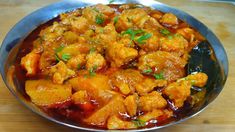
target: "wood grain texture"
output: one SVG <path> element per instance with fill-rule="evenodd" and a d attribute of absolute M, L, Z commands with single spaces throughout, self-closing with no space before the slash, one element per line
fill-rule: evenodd
<path fill-rule="evenodd" d="M 227 52 L 229 60 L 229 76 L 225 86 L 222 92 L 218 97 L 208 108 L 198 115 L 180 124 L 159 130 L 161 132 L 173 131 L 176 132 L 204 132 L 208 131 L 217 132 L 223 131 L 224 132 L 230 132 L 235 131 L 235 102 L 234 104 L 235 96 L 235 43 L 234 45 L 235 37 L 235 6 L 227 4 L 209 3 L 181 0 L 159 0 L 159 1 L 170 5 L 187 12 L 201 21 L 205 24 L 219 37 Z M 1 79 L 0 80 L 0 132 L 15 132 L 13 131 L 22 132 L 52 132 L 73 131 L 77 131 L 72 129 L 50 122 L 33 113 L 20 104 L 9 91 Z M 28 14 L 44 6 L 57 1 L 58 0 L 0 0 L 0 42 L 2 42 L 6 34 L 14 24 Z"/>

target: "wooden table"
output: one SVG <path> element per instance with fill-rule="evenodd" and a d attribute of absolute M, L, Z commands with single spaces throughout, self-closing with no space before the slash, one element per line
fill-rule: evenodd
<path fill-rule="evenodd" d="M 218 132 L 222 131 L 225 132 L 235 131 L 235 61 L 235 6 L 227 4 L 211 3 L 207 3 L 191 1 L 179 0 L 175 1 L 171 0 L 159 0 L 162 2 L 171 5 L 189 13 L 204 23 L 219 37 L 223 44 L 227 52 L 229 59 L 230 66 L 229 76 L 225 86 L 222 92 L 214 102 L 205 110 L 197 116 L 177 125 L 162 129 L 159 131 L 165 132 L 170 131 L 175 132 L 179 132 L 183 131 L 188 132 L 190 131 L 201 132 L 205 131 Z M 30 131 L 37 132 L 46 132 L 75 131 L 75 130 L 55 124 L 44 119 L 22 106 L 9 91 L 6 87 L 0 78 L 0 131 L 3 132 L 15 132 L 13 131 L 22 132 Z M 0 0 L 0 41 L 2 42 L 6 34 L 14 24 L 28 14 L 39 8 L 49 4 L 58 1 L 56 0 Z"/>

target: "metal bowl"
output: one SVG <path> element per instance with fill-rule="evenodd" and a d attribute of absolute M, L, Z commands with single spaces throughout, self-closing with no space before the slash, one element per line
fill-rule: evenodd
<path fill-rule="evenodd" d="M 223 88 L 225 82 L 228 74 L 228 61 L 226 53 L 222 45 L 218 39 L 210 29 L 209 29 L 202 23 L 188 14 L 184 12 L 153 0 L 116 0 L 113 4 L 136 3 L 145 5 L 164 12 L 171 12 L 179 18 L 187 23 L 201 33 L 207 40 L 209 45 L 207 47 L 199 46 L 198 45 L 197 49 L 204 49 L 205 52 L 196 52 L 197 50 L 193 51 L 194 56 L 196 60 L 194 60 L 190 61 L 189 69 L 197 69 L 198 64 L 202 66 L 201 70 L 209 75 L 209 82 L 207 85 L 207 92 L 205 97 L 203 101 L 192 109 L 184 114 L 181 119 L 171 122 L 165 125 L 142 129 L 134 130 L 129 131 L 146 131 L 153 130 L 169 126 L 181 122 L 190 118 L 198 114 L 210 104 L 219 94 Z M 1 74 L 6 85 L 13 95 L 25 106 L 29 109 L 41 116 L 49 120 L 65 126 L 82 130 L 98 131 L 102 131 L 101 129 L 97 129 L 84 127 L 78 125 L 70 122 L 64 121 L 50 117 L 36 106 L 29 101 L 25 99 L 22 93 L 22 90 L 19 86 L 19 80 L 13 80 L 7 76 L 10 67 L 13 63 L 16 57 L 16 53 L 20 50 L 19 49 L 20 42 L 26 38 L 28 34 L 38 27 L 40 25 L 56 17 L 61 13 L 73 10 L 74 9 L 96 4 L 99 3 L 107 4 L 110 2 L 107 0 L 66 0 L 56 3 L 55 3 L 40 9 L 30 14 L 17 23 L 10 31 L 5 38 L 1 46 L 0 53 L 0 61 L 1 63 L 0 68 Z M 213 51 L 214 55 L 214 59 L 212 61 L 211 57 L 204 54 L 209 48 Z M 196 61 L 199 59 L 201 61 Z"/>

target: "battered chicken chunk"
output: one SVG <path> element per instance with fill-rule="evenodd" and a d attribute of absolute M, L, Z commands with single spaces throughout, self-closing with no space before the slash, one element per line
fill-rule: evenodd
<path fill-rule="evenodd" d="M 116 24 L 116 26 L 115 24 L 117 30 L 122 31 L 126 30 L 131 27 L 135 25 L 136 26 L 142 28 L 143 28 L 144 24 L 149 18 L 148 14 L 142 9 L 141 8 L 138 8 L 134 9 L 124 10 L 119 17 L 119 19 Z"/>
<path fill-rule="evenodd" d="M 115 43 L 113 44 L 107 48 L 107 58 L 111 60 L 111 66 L 114 67 L 119 67 L 125 64 L 126 63 L 127 63 L 137 57 L 138 53 L 138 51 L 137 50 L 133 48 L 125 47 L 124 44 L 119 43 Z"/>
<path fill-rule="evenodd" d="M 146 111 L 151 111 L 155 109 L 161 109 L 165 107 L 166 107 L 167 103 L 165 99 L 161 96 L 161 94 L 156 91 L 154 91 L 146 95 L 140 97 L 140 106 L 141 110 Z"/>
<path fill-rule="evenodd" d="M 138 95 L 134 94 L 135 95 L 129 95 L 129 96 L 125 98 L 124 103 L 126 108 L 129 115 L 132 116 L 136 115 L 138 104 L 139 100 L 138 102 L 139 98 Z"/>
<path fill-rule="evenodd" d="M 174 56 L 175 55 L 168 52 L 161 51 L 157 51 L 157 52 L 150 53 L 142 56 L 139 59 L 138 68 L 141 70 L 148 69 L 150 67 L 157 67 L 157 69 L 164 69 L 162 68 L 167 67 L 167 65 L 171 63 L 171 64 L 176 66 L 179 67 L 184 67 L 186 63 L 185 60 L 181 59 L 180 57 Z"/>
<path fill-rule="evenodd" d="M 51 67 L 50 72 L 51 76 L 52 74 L 52 79 L 54 83 L 59 84 L 63 84 L 64 80 L 65 80 L 75 75 L 75 72 L 67 67 L 65 63 L 62 61 L 60 61 L 60 62 L 55 65 L 56 66 Z"/>
<path fill-rule="evenodd" d="M 179 24 L 178 19 L 174 14 L 170 13 L 165 13 L 167 14 L 164 14 L 160 20 L 161 23 L 166 26 L 173 26 L 178 24 L 178 22 Z"/>
<path fill-rule="evenodd" d="M 106 15 L 109 16 L 114 14 L 115 10 L 112 8 L 106 5 L 100 4 L 98 4 L 94 6 L 94 8 Z"/>
<path fill-rule="evenodd" d="M 117 33 L 115 29 L 114 25 L 110 24 L 108 24 L 103 28 L 104 27 L 98 28 L 96 28 L 95 32 L 97 33 L 92 39 L 90 42 L 94 44 L 94 46 L 96 46 L 98 51 L 100 51 L 105 50 L 108 46 L 113 44 L 116 40 L 118 34 Z"/>
<path fill-rule="evenodd" d="M 145 95 L 153 90 L 154 88 L 159 87 L 163 87 L 167 85 L 167 81 L 165 80 L 157 80 L 146 78 L 147 79 L 142 79 L 144 80 L 135 85 L 136 90 L 138 94 L 143 95 Z"/>
<path fill-rule="evenodd" d="M 185 79 L 189 81 L 190 81 L 193 86 L 202 87 L 204 87 L 206 85 L 208 78 L 208 76 L 204 73 L 199 72 L 199 73 L 188 75 Z"/>
<path fill-rule="evenodd" d="M 131 69 L 126 69 L 128 70 L 121 70 L 116 72 L 110 76 L 111 80 L 113 86 L 119 88 L 120 92 L 126 95 L 130 93 L 134 93 L 135 91 L 136 84 L 140 83 L 143 79 L 143 75 L 141 75 L 141 73 L 139 71 Z"/>
<path fill-rule="evenodd" d="M 95 24 L 96 20 L 96 18 L 99 14 L 99 10 L 98 12 L 94 7 L 88 7 L 83 10 L 82 11 L 82 16 L 87 19 L 90 24 Z"/>
<path fill-rule="evenodd" d="M 72 27 L 76 32 L 80 33 L 84 33 L 89 27 L 88 20 L 86 18 L 82 17 L 75 17 L 70 20 L 71 22 Z"/>
<path fill-rule="evenodd" d="M 157 51 L 155 52 L 149 53 L 141 56 L 139 59 L 138 65 L 138 69 L 142 71 L 150 69 L 155 69 L 154 73 L 155 72 L 160 74 L 162 72 L 165 79 L 169 81 L 173 81 L 183 77 L 184 75 L 184 67 L 186 64 L 186 60 L 182 59 L 182 58 L 175 55 L 171 53 L 163 51 Z"/>
<path fill-rule="evenodd" d="M 188 81 L 182 80 L 184 81 L 174 82 L 170 84 L 165 88 L 163 93 L 167 95 L 174 103 L 175 106 L 178 107 L 182 107 L 184 103 L 184 102 L 187 98 L 188 97 L 189 97 L 191 92 L 190 91 L 191 86 L 192 86 L 190 82 Z"/>
<path fill-rule="evenodd" d="M 78 70 L 79 69 L 86 64 L 86 55 L 84 54 L 79 54 L 75 56 L 68 60 L 67 64 L 65 65 L 69 66 L 67 67 L 74 70 Z"/>
<path fill-rule="evenodd" d="M 64 32 L 68 30 L 68 27 L 63 25 L 64 24 L 57 23 L 59 22 L 54 22 L 53 25 L 41 31 L 39 35 L 43 40 L 49 42 L 53 42 L 57 39 L 62 36 Z"/>
<path fill-rule="evenodd" d="M 177 52 L 175 53 L 179 54 L 179 56 L 183 55 L 183 54 L 188 47 L 188 41 L 184 39 L 181 35 L 177 34 L 176 35 L 170 36 L 166 37 L 168 38 L 162 37 L 160 40 L 161 50 L 171 52 Z"/>
<path fill-rule="evenodd" d="M 182 28 L 177 30 L 177 33 L 181 35 L 190 42 L 192 42 L 194 40 L 195 36 L 194 33 L 196 32 L 194 30 L 188 27 L 184 28 Z"/>
<path fill-rule="evenodd" d="M 34 52 L 31 52 L 25 56 L 21 59 L 21 66 L 27 71 L 26 75 L 28 76 L 32 76 L 36 74 L 38 69 L 38 65 L 40 57 L 40 55 Z"/>
<path fill-rule="evenodd" d="M 91 69 L 95 67 L 95 70 L 98 70 L 102 68 L 106 65 L 106 62 L 103 56 L 100 54 L 96 52 L 91 52 L 93 53 L 88 54 L 86 58 L 87 60 L 86 67 L 87 69 Z"/>
<path fill-rule="evenodd" d="M 160 36 L 159 38 L 157 33 L 152 31 L 153 32 L 149 31 L 148 34 L 151 34 L 151 37 L 146 40 L 146 42 L 140 43 L 136 42 L 141 48 L 142 49 L 147 52 L 153 52 L 158 50 L 160 46 Z"/>

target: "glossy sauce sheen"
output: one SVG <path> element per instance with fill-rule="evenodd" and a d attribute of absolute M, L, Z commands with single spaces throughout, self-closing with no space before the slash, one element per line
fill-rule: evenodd
<path fill-rule="evenodd" d="M 80 126 L 92 128 L 98 128 L 107 129 L 107 128 L 106 124 L 102 126 L 95 126 L 87 124 L 82 121 L 83 119 L 88 117 L 98 108 L 100 108 L 99 104 L 95 101 L 91 101 L 91 105 L 92 109 L 88 111 L 84 111 L 77 105 L 71 102 L 71 100 L 70 100 L 51 106 L 40 106 L 40 108 L 44 111 L 50 116 L 60 120 L 78 123 L 79 125 Z M 20 82 L 22 87 L 24 87 L 26 80 L 31 80 L 44 79 L 49 77 L 42 74 L 40 73 L 43 71 L 37 71 L 37 73 L 34 77 L 27 76 L 25 71 L 20 64 L 21 62 L 21 58 L 28 54 L 33 48 L 33 41 L 36 40 L 39 36 L 40 31 L 44 29 L 53 24 L 53 22 L 58 21 L 59 21 L 59 17 L 57 17 L 44 24 L 43 24 L 33 31 L 23 42 L 20 47 L 21 50 L 19 52 L 16 59 L 15 64 L 16 72 L 16 77 L 19 81 Z M 167 100 L 167 108 L 164 109 L 168 109 L 174 111 L 173 117 L 169 118 L 164 115 L 158 117 L 156 122 L 152 123 L 154 121 L 152 120 L 148 122 L 146 126 L 143 127 L 151 127 L 163 125 L 168 123 L 179 119 L 183 117 L 185 112 L 186 113 L 191 110 L 192 106 L 191 108 L 190 101 L 191 97 L 190 97 L 185 101 L 184 106 L 179 109 L 174 109 L 171 103 L 172 101 L 165 95 L 162 96 Z M 135 65 L 139 62 L 137 61 L 139 60 L 135 59 L 133 60 L 127 64 L 121 66 L 120 69 L 126 69 L 130 68 L 138 70 L 137 69 L 139 68 Z M 116 71 L 106 68 L 110 66 L 110 62 L 107 62 L 107 66 L 97 71 L 97 73 L 113 75 L 112 74 Z M 136 118 L 134 116 L 134 118 L 124 114 L 125 115 L 120 115 L 120 118 L 126 121 L 131 121 Z M 111 5 L 109 6 L 113 8 L 119 13 L 123 12 L 122 11 L 119 7 L 121 5 Z M 179 20 L 178 28 L 177 29 L 180 28 L 189 27 L 187 24 Z M 169 26 L 168 30 L 173 33 L 176 33 L 176 29 L 170 27 Z M 146 113 L 142 111 L 138 111 L 137 116 L 145 114 Z M 25 92 L 25 98 L 30 99 L 28 95 Z M 109 20 L 108 20 L 103 23 L 105 25 L 111 21 Z M 119 89 L 114 87 L 114 91 L 119 91 Z M 157 91 L 162 91 L 162 89 L 157 89 Z M 140 50 L 139 47 L 134 47 L 139 50 Z M 75 92 L 74 90 L 73 93 Z"/>

